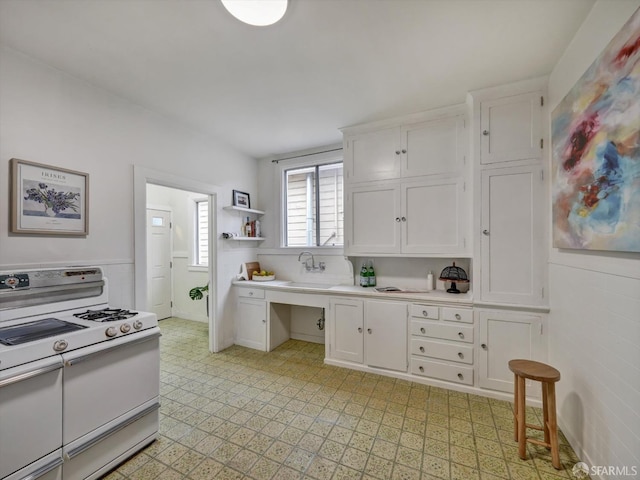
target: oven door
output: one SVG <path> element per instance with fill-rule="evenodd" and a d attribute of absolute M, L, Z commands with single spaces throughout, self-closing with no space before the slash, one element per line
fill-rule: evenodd
<path fill-rule="evenodd" d="M 3 478 L 61 448 L 62 444 L 62 360 L 58 354 L 50 357 L 8 369 L 0 371 L 0 478 Z"/>
<path fill-rule="evenodd" d="M 159 394 L 159 344 L 160 330 L 157 327 L 128 335 L 63 354 L 64 368 L 63 439 L 65 445 L 130 412 L 145 403 L 157 398 Z"/>

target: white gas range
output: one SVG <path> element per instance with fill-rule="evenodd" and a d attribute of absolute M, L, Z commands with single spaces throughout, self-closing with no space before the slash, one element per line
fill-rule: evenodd
<path fill-rule="evenodd" d="M 99 267 L 29 270 L 17 272 L 0 272 L 0 480 L 15 480 L 27 478 L 48 480 L 97 478 L 155 439 L 158 431 L 159 365 L 159 330 L 156 316 L 150 313 L 116 309 L 108 305 L 107 281 Z"/>

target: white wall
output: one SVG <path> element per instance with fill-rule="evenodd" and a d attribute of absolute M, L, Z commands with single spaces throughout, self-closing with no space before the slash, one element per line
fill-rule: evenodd
<path fill-rule="evenodd" d="M 579 456 L 591 466 L 640 467 L 640 318 L 640 254 L 568 251 L 550 248 L 549 274 L 550 278 L 549 362 L 560 370 L 562 377 L 557 387 L 559 420 L 560 426 Z M 549 77 L 550 112 L 555 107 L 640 5 L 639 0 L 619 0 L 597 2 Z"/>
<path fill-rule="evenodd" d="M 133 278 L 134 246 L 133 213 L 133 165 L 139 166 L 218 186 L 229 195 L 219 200 L 222 205 L 230 204 L 232 188 L 255 193 L 257 184 L 256 161 L 238 153 L 219 140 L 212 138 L 26 56 L 5 46 L 0 47 L 0 269 L 62 265 L 93 264 L 104 265 L 110 280 L 110 301 L 116 306 L 133 307 Z M 85 238 L 44 237 L 8 234 L 9 194 L 8 161 L 14 157 L 86 172 L 90 174 L 89 235 Z M 243 258 L 254 257 L 253 249 L 224 245 L 219 249 L 218 278 L 222 280 L 218 293 L 219 316 L 222 320 L 225 343 L 233 339 L 233 325 L 227 300 L 231 278 Z M 223 213 L 220 226 L 234 225 L 236 219 Z"/>

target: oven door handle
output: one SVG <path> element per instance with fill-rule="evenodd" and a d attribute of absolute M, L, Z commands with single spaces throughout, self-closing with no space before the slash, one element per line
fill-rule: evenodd
<path fill-rule="evenodd" d="M 18 480 L 36 480 L 42 477 L 59 466 L 63 464 L 63 458 L 59 457 L 53 460 L 47 464 L 39 468 L 32 473 Z"/>
<path fill-rule="evenodd" d="M 62 355 L 64 360 L 64 367 L 70 367 L 91 359 L 99 355 L 113 351 L 115 349 L 127 346 L 131 346 L 153 340 L 161 336 L 158 326 L 146 331 L 138 332 L 133 339 L 131 335 L 123 336 L 110 341 L 105 342 Z M 76 357 L 74 355 L 88 349 L 94 350 L 89 353 L 82 354 Z"/>
<path fill-rule="evenodd" d="M 118 432 L 136 421 L 157 410 L 160 408 L 160 403 L 156 402 L 125 421 L 116 425 L 84 443 L 64 453 L 64 457 L 68 460 L 82 453 L 108 437 Z"/>
<path fill-rule="evenodd" d="M 19 373 L 3 378 L 0 375 L 0 388 L 8 386 L 31 378 L 51 372 L 55 370 L 61 369 L 63 365 L 60 356 L 56 356 L 51 359 L 47 359 L 46 361 L 37 362 L 37 365 L 32 367 L 24 372 L 20 367 L 15 368 L 19 371 Z"/>

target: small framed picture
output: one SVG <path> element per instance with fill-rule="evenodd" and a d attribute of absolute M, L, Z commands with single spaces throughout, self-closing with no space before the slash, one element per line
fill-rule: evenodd
<path fill-rule="evenodd" d="M 88 234 L 88 211 L 89 175 L 85 173 L 13 158 L 11 162 L 11 232 L 18 234 L 85 236 Z"/>
<path fill-rule="evenodd" d="M 245 208 L 250 208 L 250 194 L 236 190 L 233 190 L 233 206 Z"/>

